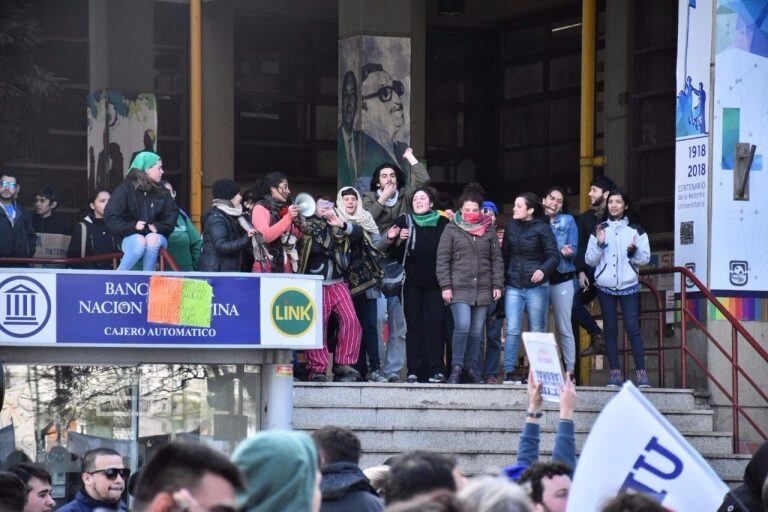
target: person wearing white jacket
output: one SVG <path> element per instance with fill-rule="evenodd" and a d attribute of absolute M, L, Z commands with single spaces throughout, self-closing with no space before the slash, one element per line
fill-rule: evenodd
<path fill-rule="evenodd" d="M 610 192 L 607 199 L 607 220 L 596 227 L 596 232 L 590 236 L 585 256 L 586 263 L 595 268 L 595 284 L 604 322 L 603 327 L 607 354 L 610 366 L 610 377 L 607 387 L 619 387 L 623 383 L 618 354 L 618 305 L 620 304 L 624 322 L 624 328 L 630 340 L 636 371 L 636 384 L 641 388 L 651 388 L 645 365 L 644 350 L 639 321 L 639 267 L 650 262 L 650 250 L 648 236 L 640 225 L 631 221 L 626 214 L 630 204 L 625 193 L 618 188 Z"/>

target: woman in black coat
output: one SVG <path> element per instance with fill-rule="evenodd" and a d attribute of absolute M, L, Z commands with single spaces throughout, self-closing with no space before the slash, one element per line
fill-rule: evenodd
<path fill-rule="evenodd" d="M 105 211 L 105 223 L 109 231 L 118 241 L 124 254 L 117 270 L 131 270 L 138 261 L 142 260 L 142 271 L 154 271 L 161 247 L 167 247 L 167 239 L 174 230 L 179 212 L 177 205 L 166 188 L 160 184 L 163 173 L 161 156 L 148 151 L 142 151 L 134 159 L 128 174 L 123 182 L 112 194 Z"/>
<path fill-rule="evenodd" d="M 505 382 L 527 382 L 525 375 L 516 375 L 517 356 L 522 330 L 524 309 L 528 311 L 529 330 L 533 332 L 543 332 L 546 327 L 546 323 L 549 304 L 549 292 L 548 277 L 557 267 L 560 261 L 560 254 L 548 220 L 546 219 L 540 199 L 533 193 L 522 193 L 514 201 L 513 218 L 505 227 L 505 237 L 502 246 L 505 274 L 505 313 L 507 325 L 505 347 Z"/>
<path fill-rule="evenodd" d="M 203 217 L 203 248 L 198 264 L 198 270 L 208 272 L 236 272 L 241 270 L 241 257 L 244 250 L 251 246 L 251 240 L 256 232 L 243 216 L 240 193 L 237 184 L 231 180 L 223 179 L 216 182 L 213 187 L 213 206 Z"/>
<path fill-rule="evenodd" d="M 79 258 L 111 253 L 119 251 L 114 237 L 108 232 L 104 220 L 104 211 L 110 199 L 110 192 L 104 189 L 96 189 L 89 195 L 89 213 L 84 218 L 74 229 L 67 254 L 67 258 Z M 109 259 L 76 266 L 75 268 L 113 270 L 113 260 Z"/>

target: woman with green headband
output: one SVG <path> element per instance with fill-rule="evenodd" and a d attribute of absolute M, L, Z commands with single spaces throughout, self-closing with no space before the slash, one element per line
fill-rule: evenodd
<path fill-rule="evenodd" d="M 168 238 L 174 230 L 179 211 L 175 201 L 161 183 L 163 173 L 161 157 L 153 152 L 142 151 L 134 159 L 128 174 L 123 182 L 114 192 L 105 211 L 105 223 L 108 229 L 120 243 L 123 257 L 117 270 L 131 270 L 138 261 L 142 261 L 142 270 L 151 271 L 155 269 L 160 249 L 168 245 Z"/>
<path fill-rule="evenodd" d="M 447 335 L 445 327 L 447 310 L 441 296 L 441 290 L 436 277 L 436 263 L 438 244 L 444 229 L 450 222 L 434 209 L 436 194 L 432 187 L 424 186 L 415 191 L 411 201 L 412 213 L 400 215 L 395 221 L 394 228 L 387 231 L 387 238 L 398 240 L 400 244 L 392 256 L 404 262 L 406 277 L 403 289 L 403 306 L 407 326 L 406 347 L 408 370 L 408 382 L 445 383 L 444 356 Z"/>

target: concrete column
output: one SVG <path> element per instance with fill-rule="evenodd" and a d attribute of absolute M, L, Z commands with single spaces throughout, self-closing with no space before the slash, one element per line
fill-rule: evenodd
<path fill-rule="evenodd" d="M 126 93 L 154 92 L 154 85 L 155 36 L 154 29 L 154 0 L 136 0 L 129 2 L 118 0 L 90 0 L 89 7 L 90 75 L 90 87 L 92 91 L 106 89 L 117 90 Z"/>
<path fill-rule="evenodd" d="M 220 178 L 234 179 L 234 173 L 234 80 L 234 10 L 229 2 L 205 2 L 203 6 L 202 23 L 203 78 L 202 82 L 203 106 L 202 118 L 203 128 L 203 212 L 207 211 L 212 201 L 212 185 Z"/>
<path fill-rule="evenodd" d="M 410 146 L 414 148 L 415 154 L 420 157 L 424 155 L 425 147 L 425 93 L 426 27 L 426 0 L 387 0 L 376 2 L 361 2 L 357 0 L 339 0 L 339 39 L 344 40 L 348 38 L 370 36 L 401 37 L 410 38 L 411 56 L 410 84 L 406 92 L 410 118 Z M 356 127 L 368 133 L 366 127 L 360 125 L 361 109 L 358 105 L 358 122 Z M 367 157 L 363 148 L 360 157 L 361 161 Z M 358 71 L 356 78 L 361 83 L 362 77 Z M 392 76 L 396 80 L 404 77 Z M 362 90 L 362 84 L 358 83 L 358 88 Z M 358 174 L 370 174 L 363 171 Z M 340 76 L 339 83 L 344 79 Z M 361 93 L 358 89 L 358 98 Z"/>
<path fill-rule="evenodd" d="M 611 78 L 605 80 L 604 103 L 604 153 L 607 158 L 605 173 L 621 186 L 627 187 L 627 172 L 629 165 L 629 140 L 630 134 L 628 97 L 631 60 L 627 58 L 630 45 L 630 0 L 613 0 L 606 3 L 605 14 L 605 76 Z"/>
<path fill-rule="evenodd" d="M 293 408 L 293 367 L 291 363 L 284 364 L 262 364 L 261 369 L 261 402 L 260 421 L 262 430 L 277 429 L 291 430 L 293 426 L 292 416 Z M 290 351 L 282 351 L 287 353 L 287 359 L 290 359 Z"/>

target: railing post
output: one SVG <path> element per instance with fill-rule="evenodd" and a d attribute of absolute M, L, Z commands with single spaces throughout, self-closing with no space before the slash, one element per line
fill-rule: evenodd
<path fill-rule="evenodd" d="M 738 359 L 738 332 L 735 326 L 732 326 L 732 363 L 731 367 L 732 371 L 732 413 L 734 453 L 739 453 L 739 395 L 739 381 L 738 370 L 739 366 Z"/>
<path fill-rule="evenodd" d="M 680 371 L 682 374 L 682 379 L 683 389 L 688 389 L 688 365 L 686 361 L 685 344 L 687 337 L 688 318 L 687 318 L 685 306 L 685 275 L 681 271 L 680 276 Z"/>

